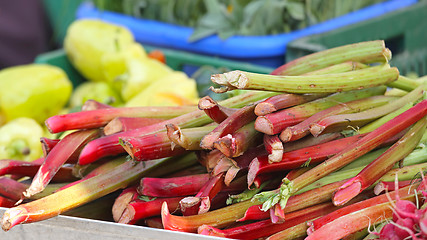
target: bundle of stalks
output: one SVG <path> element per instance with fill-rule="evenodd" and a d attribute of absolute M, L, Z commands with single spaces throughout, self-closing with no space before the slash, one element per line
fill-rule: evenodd
<path fill-rule="evenodd" d="M 422 194 L 426 195 L 424 172 L 427 168 L 427 132 L 427 103 L 424 85 L 400 75 L 398 69 L 387 64 L 392 54 L 382 41 L 368 41 L 344 46 L 309 55 L 285 64 L 269 74 L 234 71 L 212 75 L 212 82 L 220 86 L 212 90 L 219 92 L 243 89 L 245 93 L 217 102 L 209 97 L 201 98 L 198 106 L 169 107 L 115 108 L 89 100 L 81 112 L 55 116 L 48 119 L 45 123 L 52 132 L 77 130 L 60 140 L 43 138 L 41 142 L 46 156 L 33 163 L 18 163 L 12 160 L 0 160 L 0 169 L 3 174 L 0 185 L 8 184 L 9 188 L 0 188 L 0 205 L 9 207 L 2 219 L 2 228 L 6 231 L 19 224 L 40 221 L 66 212 L 86 217 L 91 213 L 95 218 L 106 217 L 96 210 L 90 211 L 83 207 L 95 202 L 110 204 L 111 219 L 119 223 L 150 226 L 171 230 L 238 239 L 348 239 L 368 234 L 369 225 L 395 221 L 394 225 L 387 224 L 378 236 L 404 235 L 398 225 L 410 229 L 405 236 L 425 238 L 425 221 Z M 55 179 L 65 183 L 49 192 Z M 399 94 L 388 94 L 391 88 L 400 89 Z M 21 181 L 24 176 L 30 179 L 31 183 Z M 409 220 L 415 226 L 408 228 Z M 36 194 L 44 189 L 45 195 Z M 11 205 L 19 200 L 17 207 Z"/>

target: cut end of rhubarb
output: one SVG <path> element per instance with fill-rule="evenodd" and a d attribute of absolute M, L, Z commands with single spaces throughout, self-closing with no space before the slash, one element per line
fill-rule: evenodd
<path fill-rule="evenodd" d="M 203 137 L 203 138 L 200 143 L 200 147 L 204 149 L 211 150 L 214 148 L 214 142 L 215 142 L 219 139 L 220 135 L 221 134 L 216 132 L 212 132 Z"/>
<path fill-rule="evenodd" d="M 259 158 L 254 158 L 249 165 L 247 177 L 248 188 L 249 187 L 253 184 L 258 172 L 260 163 L 258 159 Z"/>
<path fill-rule="evenodd" d="M 262 102 L 256 105 L 254 112 L 257 116 L 263 116 L 270 113 L 275 112 L 277 110 L 273 104 L 266 102 Z"/>
<path fill-rule="evenodd" d="M 213 144 L 214 148 L 220 150 L 225 156 L 230 157 L 234 157 L 236 143 L 235 142 L 235 138 L 230 134 L 227 135 L 221 138 Z"/>
<path fill-rule="evenodd" d="M 199 227 L 197 231 L 198 233 L 198 234 L 211 236 L 222 237 L 223 237 L 224 239 L 225 235 L 222 230 L 219 229 L 211 226 L 205 225 L 203 225 Z"/>
<path fill-rule="evenodd" d="M 332 199 L 335 206 L 339 206 L 343 205 L 349 201 L 360 193 L 362 188 L 361 184 L 359 181 L 355 181 L 348 184 L 346 183 L 335 192 Z"/>
<path fill-rule="evenodd" d="M 201 98 L 198 103 L 198 108 L 201 110 L 209 109 L 213 107 L 217 106 L 217 104 L 211 97 L 207 96 L 206 96 L 202 98 Z"/>
<path fill-rule="evenodd" d="M 112 210 L 113 219 L 117 222 L 121 219 L 128 204 L 134 197 L 134 192 L 128 192 L 124 194 L 123 194 L 116 198 L 116 199 L 113 205 Z"/>
<path fill-rule="evenodd" d="M 129 206 L 130 207 L 125 208 L 122 214 L 118 220 L 115 220 L 116 222 L 124 224 L 130 224 L 135 215 L 135 209 Z"/>
<path fill-rule="evenodd" d="M 13 227 L 17 225 L 25 222 L 28 218 L 27 210 L 19 206 L 6 210 L 6 211 L 3 216 L 1 224 L 2 224 L 2 228 L 5 232 L 9 230 Z"/>
<path fill-rule="evenodd" d="M 255 129 L 260 132 L 270 135 L 274 135 L 275 134 L 273 128 L 273 127 L 271 123 L 268 118 L 267 118 L 263 116 L 260 116 L 256 118 L 255 125 Z"/>
<path fill-rule="evenodd" d="M 289 127 L 284 130 L 283 130 L 279 136 L 280 140 L 285 143 L 285 142 L 289 142 L 292 138 L 292 131 Z"/>
<path fill-rule="evenodd" d="M 134 158 L 134 150 L 133 145 L 127 140 L 129 139 L 123 138 L 119 138 L 119 143 L 128 154 L 130 155 L 133 160 Z"/>
<path fill-rule="evenodd" d="M 325 127 L 318 124 L 314 124 L 310 126 L 310 133 L 315 137 L 319 136 L 322 133 L 325 128 Z"/>
<path fill-rule="evenodd" d="M 123 125 L 119 119 L 117 118 L 116 118 L 112 120 L 104 127 L 103 131 L 105 135 L 110 135 L 115 133 L 122 132 L 123 130 Z"/>

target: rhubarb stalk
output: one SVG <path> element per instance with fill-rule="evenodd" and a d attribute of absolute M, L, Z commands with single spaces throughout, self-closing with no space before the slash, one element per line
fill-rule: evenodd
<path fill-rule="evenodd" d="M 424 133 L 427 125 L 427 119 L 425 116 L 415 124 L 398 142 L 393 145 L 383 154 L 368 165 L 358 174 L 345 183 L 335 192 L 332 200 L 335 205 L 340 205 L 344 204 L 364 190 L 373 184 L 387 172 L 392 169 L 395 163 L 410 154 L 414 149 L 420 140 Z"/>
<path fill-rule="evenodd" d="M 42 191 L 47 185 L 65 162 L 72 156 L 77 152 L 81 152 L 80 151 L 86 143 L 98 137 L 101 132 L 97 129 L 92 130 L 87 130 L 77 131 L 67 135 L 58 143 L 55 146 L 49 153 L 45 159 L 44 163 L 40 167 L 35 175 L 29 188 L 24 192 L 24 196 L 28 198 L 33 195 Z"/>
<path fill-rule="evenodd" d="M 200 127 L 181 129 L 178 125 L 174 124 L 167 124 L 166 127 L 167 131 L 167 135 L 170 140 L 177 145 L 187 150 L 203 150 L 200 146 L 201 139 L 210 132 L 216 127 L 216 125 L 212 125 Z"/>
<path fill-rule="evenodd" d="M 410 109 L 401 114 L 362 138 L 358 141 L 350 145 L 339 153 L 320 164 L 291 181 L 285 180 L 280 189 L 280 198 L 271 198 L 266 201 L 265 202 L 263 207 L 265 211 L 280 202 L 280 207 L 285 208 L 287 199 L 304 187 L 346 165 L 361 156 L 375 148 L 391 137 L 397 134 L 424 117 L 427 113 L 427 100 L 424 100 Z"/>
<path fill-rule="evenodd" d="M 282 110 L 262 116 L 257 117 L 254 128 L 261 132 L 271 135 L 277 134 L 284 130 L 285 128 L 301 122 L 307 118 L 320 111 L 339 104 L 376 95 L 382 95 L 385 91 L 387 87 L 381 86 L 379 87 L 333 94 L 327 97 L 322 98 L 303 104 Z"/>
<path fill-rule="evenodd" d="M 342 73 L 338 73 L 319 75 L 292 76 L 261 74 L 246 72 L 237 70 L 221 74 L 216 74 L 211 76 L 212 82 L 224 86 L 221 90 L 221 92 L 235 89 L 256 90 L 273 91 L 291 93 L 331 93 L 361 89 L 374 87 L 390 83 L 398 79 L 399 75 L 398 69 L 394 67 L 392 68 L 387 64 L 381 66 L 369 67 L 369 68 Z"/>
<path fill-rule="evenodd" d="M 156 118 L 134 117 L 116 117 L 107 124 L 103 129 L 103 131 L 105 135 L 109 135 L 120 132 L 127 131 L 138 128 L 151 125 L 154 124 L 164 121 L 166 119 Z"/>

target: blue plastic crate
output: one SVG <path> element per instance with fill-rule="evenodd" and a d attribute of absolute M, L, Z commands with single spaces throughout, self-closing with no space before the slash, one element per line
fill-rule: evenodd
<path fill-rule="evenodd" d="M 123 25 L 129 28 L 133 33 L 136 39 L 139 43 L 188 51 L 242 61 L 273 67 L 277 67 L 283 64 L 285 60 L 286 47 L 289 42 L 305 36 L 322 33 L 355 23 L 377 17 L 389 12 L 412 5 L 419 0 L 390 0 L 385 2 L 379 3 L 327 21 L 299 30 L 283 34 L 264 36 L 235 36 L 231 37 L 226 40 L 222 40 L 217 36 L 211 36 L 191 44 L 187 40 L 193 31 L 193 28 L 185 27 L 151 20 L 139 19 L 121 14 L 107 11 L 100 11 L 91 4 L 87 3 L 81 4 L 75 16 L 79 19 L 84 18 L 98 18 L 110 22 Z"/>

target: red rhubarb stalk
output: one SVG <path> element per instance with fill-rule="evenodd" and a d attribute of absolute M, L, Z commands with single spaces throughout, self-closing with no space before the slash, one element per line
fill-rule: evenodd
<path fill-rule="evenodd" d="M 231 115 L 226 119 L 220 123 L 217 127 L 201 139 L 200 146 L 204 149 L 210 149 L 210 150 L 214 148 L 214 142 L 218 141 L 220 138 L 233 133 L 244 126 L 255 120 L 256 116 L 254 113 L 255 104 L 251 104 L 244 107 L 240 109 Z"/>
<path fill-rule="evenodd" d="M 219 193 L 224 186 L 224 179 L 223 181 L 224 174 L 222 173 L 215 176 L 211 176 L 210 178 L 203 186 L 194 197 L 187 197 L 182 199 L 179 203 L 180 209 L 184 216 L 194 215 L 199 214 L 205 213 L 209 211 L 211 203 L 211 200 L 215 197 L 217 193 Z"/>
<path fill-rule="evenodd" d="M 282 185 L 280 189 L 281 193 L 280 197 L 275 199 L 272 198 L 264 202 L 264 210 L 267 210 L 279 202 L 282 208 L 285 208 L 286 201 L 289 197 L 297 192 L 304 187 L 327 175 L 348 164 L 354 160 L 370 151 L 378 146 L 388 139 L 402 131 L 422 118 L 427 114 L 427 100 L 423 100 L 410 109 L 399 115 L 365 136 L 358 141 L 350 145 L 339 153 L 320 164 L 291 181 L 287 180 Z"/>
<path fill-rule="evenodd" d="M 28 186 L 28 185 L 17 181 L 7 177 L 0 177 L 0 196 L 3 196 L 15 201 L 21 200 L 23 198 L 23 194 Z"/>
<path fill-rule="evenodd" d="M 263 138 L 263 142 L 266 149 L 268 153 L 268 159 L 269 163 L 278 162 L 282 160 L 282 156 L 284 151 L 283 142 L 279 139 L 278 135 L 270 135 L 264 134 Z"/>
<path fill-rule="evenodd" d="M 379 107 L 375 107 L 361 112 L 355 113 L 342 114 L 326 117 L 315 123 L 310 126 L 310 131 L 315 137 L 323 133 L 345 129 L 350 125 L 354 127 L 359 127 L 364 125 L 367 123 L 379 118 L 392 112 L 402 107 L 406 104 L 411 102 L 415 102 L 423 96 L 424 91 L 422 85 L 404 96 L 400 98 L 389 103 Z"/>
<path fill-rule="evenodd" d="M 320 111 L 339 104 L 376 95 L 382 95 L 387 88 L 382 86 L 369 89 L 365 89 L 353 91 L 337 93 L 332 95 L 299 105 L 262 116 L 257 117 L 254 128 L 261 132 L 271 135 L 277 134 L 284 130 L 285 128 L 299 123 L 316 113 Z"/>
<path fill-rule="evenodd" d="M 138 128 L 151 125 L 154 124 L 159 123 L 165 120 L 166 119 L 157 118 L 135 117 L 116 117 L 107 124 L 103 129 L 103 131 L 105 135 L 109 135 L 120 132 L 127 131 Z"/>
<path fill-rule="evenodd" d="M 45 123 L 51 133 L 57 133 L 69 130 L 82 129 L 97 128 L 102 127 L 112 120 L 117 117 L 137 117 L 160 118 L 164 118 L 166 119 L 176 117 L 191 112 L 195 110 L 195 106 L 154 107 L 135 107 L 127 108 L 123 107 L 119 108 L 105 108 L 89 111 L 85 111 L 70 113 L 62 115 L 56 115 L 47 119 Z"/>
<path fill-rule="evenodd" d="M 223 121 L 229 116 L 233 114 L 238 109 L 228 108 L 220 105 L 214 100 L 210 97 L 209 96 L 205 96 L 199 100 L 198 107 L 199 109 L 204 111 L 213 121 L 217 123 L 221 123 Z"/>
<path fill-rule="evenodd" d="M 359 112 L 368 109 L 384 105 L 389 102 L 397 99 L 396 97 L 380 96 L 374 96 L 366 98 L 351 101 L 328 108 L 317 113 L 308 118 L 300 123 L 293 126 L 288 127 L 280 133 L 280 138 L 283 142 L 294 141 L 299 139 L 310 134 L 310 126 L 323 118 L 334 115 L 349 113 Z"/>
<path fill-rule="evenodd" d="M 184 154 L 187 151 L 179 145 L 172 145 L 172 143 L 169 139 L 166 132 L 160 132 L 158 133 L 150 134 L 139 137 L 129 137 L 120 139 L 120 143 L 126 151 L 131 156 L 133 160 L 138 161 L 144 161 L 180 155 Z"/>
<path fill-rule="evenodd" d="M 427 119 L 425 116 L 415 124 L 399 141 L 394 144 L 385 152 L 365 167 L 361 172 L 338 188 L 334 195 L 332 200 L 335 205 L 340 205 L 344 204 L 367 188 L 373 184 L 386 173 L 393 168 L 396 162 L 404 158 L 411 153 L 418 144 L 424 133 L 427 125 Z"/>
<path fill-rule="evenodd" d="M 92 141 L 85 146 L 80 154 L 79 163 L 81 165 L 85 165 L 107 156 L 113 156 L 124 153 L 126 152 L 119 143 L 119 138 L 139 136 L 167 130 L 165 128 L 165 124 L 176 124 L 182 128 L 197 127 L 205 125 L 212 121 L 202 110 L 196 110 L 196 111 L 188 113 L 172 119 L 169 119 L 164 122 L 136 129 L 103 137 Z M 244 106 L 249 103 L 258 101 L 277 94 L 269 92 L 249 92 L 228 99 L 221 102 L 222 105 L 229 107 L 236 107 L 236 108 Z"/>
<path fill-rule="evenodd" d="M 13 200 L 2 196 L 0 196 L 0 207 L 6 208 L 10 208 L 14 206 L 15 206 L 16 201 Z"/>
<path fill-rule="evenodd" d="M 209 180 L 210 174 L 206 173 L 204 174 L 199 174 L 179 177 L 169 178 L 154 178 L 146 177 L 141 179 L 138 189 L 138 194 L 153 197 L 173 197 L 195 195 Z"/>
<path fill-rule="evenodd" d="M 395 182 L 387 181 L 381 181 L 376 184 L 374 188 L 374 192 L 377 196 L 378 195 L 385 191 L 389 192 L 397 190 L 404 187 L 408 186 L 413 183 L 413 180 L 401 180 L 403 181 L 398 181 L 397 188 Z"/>
<path fill-rule="evenodd" d="M 45 159 L 44 163 L 40 167 L 34 177 L 30 186 L 24 193 L 24 197 L 29 197 L 33 195 L 42 191 L 52 179 L 64 163 L 66 163 L 68 159 L 76 153 L 80 151 L 86 143 L 98 137 L 101 132 L 97 129 L 92 130 L 87 130 L 77 131 L 69 134 L 62 139 L 49 153 Z"/>
<path fill-rule="evenodd" d="M 168 198 L 162 197 L 160 198 L 155 198 L 151 200 L 149 199 L 145 200 L 139 199 L 134 200 L 129 203 L 117 223 L 131 224 L 135 224 L 140 220 L 146 218 L 154 216 L 160 216 L 161 212 L 162 203 L 164 202 L 168 203 L 169 211 L 175 212 L 179 206 L 179 202 L 183 197 L 176 197 Z"/>
<path fill-rule="evenodd" d="M 52 139 L 44 137 L 42 137 L 41 136 L 40 141 L 42 145 L 42 148 L 44 156 L 45 158 L 47 155 L 60 140 L 61 139 Z"/>
<path fill-rule="evenodd" d="M 249 187 L 255 178 L 257 176 L 264 173 L 268 173 L 272 172 L 289 170 L 300 167 L 305 166 L 314 165 L 334 155 L 363 138 L 366 134 L 362 135 L 357 135 L 332 141 L 317 145 L 284 153 L 281 158 L 280 162 L 270 163 L 266 155 L 257 157 L 253 159 L 249 166 L 248 175 L 247 174 Z"/>
<path fill-rule="evenodd" d="M 22 176 L 34 177 L 40 167 L 43 163 L 33 162 L 29 162 L 14 160 L 2 159 L 4 160 L 0 160 L 0 176 L 10 174 Z M 72 167 L 61 167 L 55 175 L 52 181 L 55 182 L 64 182 L 77 180 L 75 176 L 74 178 L 72 171 L 73 171 Z"/>

